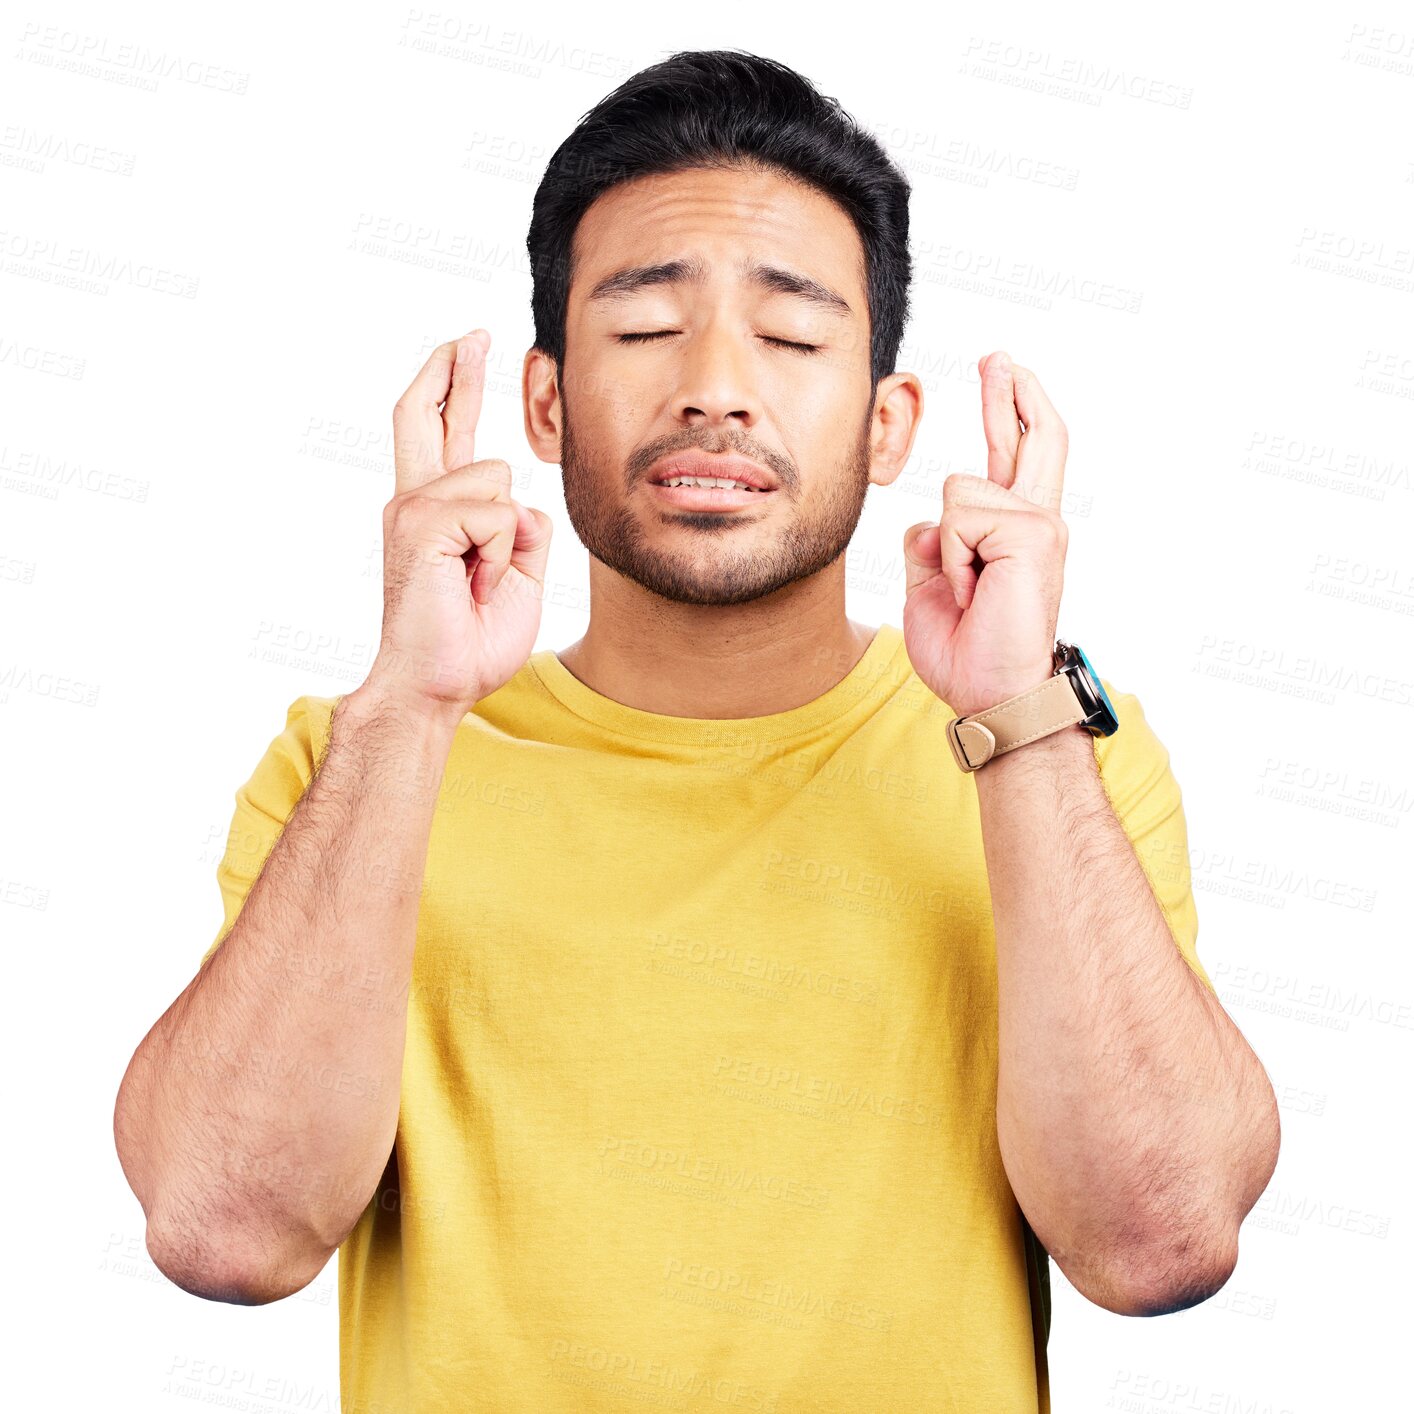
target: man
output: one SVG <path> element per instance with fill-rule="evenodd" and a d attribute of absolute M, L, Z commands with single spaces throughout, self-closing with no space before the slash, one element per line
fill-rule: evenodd
<path fill-rule="evenodd" d="M 1139 703 L 1054 641 L 1063 574 L 1065 428 L 1035 376 L 996 352 L 979 363 L 989 474 L 946 478 L 940 517 L 907 532 L 904 626 L 870 629 L 845 617 L 845 552 L 870 485 L 888 486 L 905 466 L 922 415 L 920 380 L 893 367 L 908 308 L 907 184 L 875 142 L 790 69 L 748 54 L 682 53 L 633 77 L 590 114 L 550 161 L 530 228 L 536 337 L 522 370 L 526 434 L 538 458 L 562 464 L 567 510 L 592 559 L 588 631 L 565 652 L 534 651 L 549 552 L 550 519 L 510 497 L 510 468 L 477 445 L 487 333 L 439 347 L 395 407 L 397 490 L 385 509 L 385 619 L 369 679 L 344 697 L 301 697 L 241 792 L 220 877 L 226 918 L 196 977 L 140 1045 L 120 1091 L 114 1129 L 157 1265 L 184 1289 L 225 1302 L 270 1302 L 301 1288 L 338 1249 L 344 1404 L 370 1410 L 615 1411 L 653 1402 L 785 1411 L 1046 1411 L 1050 1254 L 1084 1296 L 1118 1314 L 1159 1314 L 1205 1300 L 1233 1271 L 1239 1224 L 1272 1175 L 1279 1133 L 1272 1089 L 1199 964 L 1180 789 Z"/>

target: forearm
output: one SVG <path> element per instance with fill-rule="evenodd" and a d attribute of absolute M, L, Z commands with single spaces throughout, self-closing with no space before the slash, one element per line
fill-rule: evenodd
<path fill-rule="evenodd" d="M 1223 1283 L 1236 1259 L 1237 1227 L 1270 1178 L 1278 1140 L 1275 1100 L 1265 1072 L 1235 1026 L 1182 957 L 1120 821 L 1108 802 L 1088 734 L 1063 731 L 999 757 L 976 774 L 995 924 L 999 995 L 998 1137 L 1004 1164 L 1021 1208 L 1047 1250 L 1084 1295 L 1111 1309 L 1138 1312 L 1192 1304 Z"/>
<path fill-rule="evenodd" d="M 316 1273 L 365 1208 L 386 1166 L 395 1136 L 416 924 L 432 819 L 455 724 L 402 711 L 366 686 L 342 698 L 332 717 L 328 751 L 269 854 L 229 936 L 141 1043 L 123 1080 L 115 1114 L 115 1132 L 125 1172 L 148 1217 L 149 1247 L 172 1278 L 221 1298 L 223 1285 L 241 1290 L 267 1280 L 278 1290 L 296 1289 Z"/>

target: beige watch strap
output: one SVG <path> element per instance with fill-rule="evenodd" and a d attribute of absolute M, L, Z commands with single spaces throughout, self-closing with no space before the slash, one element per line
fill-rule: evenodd
<path fill-rule="evenodd" d="M 949 741 L 958 764 L 963 771 L 972 772 L 998 755 L 1085 720 L 1087 713 L 1072 684 L 1070 672 L 1061 672 L 1047 679 L 1039 686 L 981 712 L 950 720 L 947 729 Z"/>

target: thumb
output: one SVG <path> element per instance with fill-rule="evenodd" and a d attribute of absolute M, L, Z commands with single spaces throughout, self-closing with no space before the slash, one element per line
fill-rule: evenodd
<path fill-rule="evenodd" d="M 942 561 L 940 526 L 934 522 L 922 522 L 910 527 L 904 534 L 904 553 L 906 568 L 906 599 L 918 588 L 941 573 Z"/>

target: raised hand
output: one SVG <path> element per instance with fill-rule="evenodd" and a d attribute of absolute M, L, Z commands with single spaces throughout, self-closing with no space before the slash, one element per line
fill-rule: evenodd
<path fill-rule="evenodd" d="M 988 449 L 987 478 L 954 472 L 944 480 L 942 519 L 912 526 L 903 537 L 907 574 L 904 632 L 909 656 L 920 678 L 960 716 L 983 710 L 1042 683 L 1050 675 L 1069 530 L 1059 514 L 1068 444 L 1068 432 L 1034 374 L 999 351 L 979 360 L 984 430 Z"/>
<path fill-rule="evenodd" d="M 384 611 L 380 646 L 367 681 L 409 708 L 459 717 L 512 676 L 530 656 L 538 630 L 552 523 L 544 512 L 518 504 L 510 495 L 511 467 L 501 459 L 475 460 L 475 438 L 483 400 L 488 332 L 479 330 L 437 348 L 394 407 L 395 493 L 384 509 Z"/>

